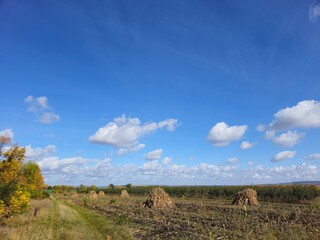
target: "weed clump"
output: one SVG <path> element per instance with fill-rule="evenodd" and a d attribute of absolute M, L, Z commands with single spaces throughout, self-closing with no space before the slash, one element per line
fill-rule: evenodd
<path fill-rule="evenodd" d="M 159 209 L 170 208 L 174 207 L 174 205 L 169 196 L 162 188 L 156 187 L 157 188 L 153 188 L 150 192 L 149 197 L 144 203 L 143 206 L 145 207 Z"/>
<path fill-rule="evenodd" d="M 235 198 L 232 203 L 234 205 L 238 205 L 245 206 L 249 205 L 250 206 L 257 206 L 261 205 L 258 202 L 257 197 L 257 193 L 254 189 L 248 188 L 238 192 Z"/>

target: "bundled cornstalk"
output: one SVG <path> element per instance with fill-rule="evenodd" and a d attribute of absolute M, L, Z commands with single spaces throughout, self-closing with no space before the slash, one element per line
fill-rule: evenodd
<path fill-rule="evenodd" d="M 239 191 L 236 196 L 232 203 L 234 205 L 242 205 L 240 206 L 246 205 L 253 206 L 257 206 L 261 205 L 258 202 L 257 197 L 257 193 L 254 189 L 248 188 L 241 191 Z"/>
<path fill-rule="evenodd" d="M 104 197 L 105 195 L 106 194 L 102 191 L 99 191 L 98 196 L 99 197 Z"/>
<path fill-rule="evenodd" d="M 92 200 L 93 199 L 97 199 L 98 197 L 97 193 L 94 191 L 90 191 L 88 194 L 88 199 Z"/>
<path fill-rule="evenodd" d="M 174 207 L 174 205 L 169 196 L 162 188 L 158 187 L 151 189 L 148 199 L 144 202 L 143 206 L 145 207 L 159 209 L 170 208 Z"/>
<path fill-rule="evenodd" d="M 77 198 L 78 196 L 77 192 L 71 192 L 70 196 L 72 197 L 70 198 Z"/>
<path fill-rule="evenodd" d="M 121 191 L 120 197 L 123 198 L 129 198 L 129 192 L 128 194 L 127 189 L 126 191 L 125 189 Z"/>

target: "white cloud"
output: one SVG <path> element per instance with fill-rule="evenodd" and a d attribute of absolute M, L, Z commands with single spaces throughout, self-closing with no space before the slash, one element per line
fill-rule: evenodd
<path fill-rule="evenodd" d="M 165 157 L 162 161 L 162 163 L 166 165 L 170 163 L 172 159 L 173 158 L 167 157 Z"/>
<path fill-rule="evenodd" d="M 240 146 L 241 150 L 242 148 L 243 150 L 252 148 L 255 144 L 253 143 L 251 143 L 247 141 L 243 141 Z"/>
<path fill-rule="evenodd" d="M 237 126 L 233 126 L 229 127 L 225 122 L 220 122 L 211 128 L 211 129 L 208 134 L 207 139 L 212 142 L 214 146 L 218 146 L 219 147 L 228 145 L 231 141 L 235 141 L 240 139 L 244 134 L 248 128 L 247 125 Z"/>
<path fill-rule="evenodd" d="M 12 130 L 13 129 L 5 129 L 1 131 L 0 132 L 0 137 L 5 137 L 11 139 L 12 142 L 14 135 L 14 134 Z"/>
<path fill-rule="evenodd" d="M 263 124 L 259 124 L 256 128 L 257 131 L 261 132 L 265 131 L 267 127 L 265 127 L 267 126 Z"/>
<path fill-rule="evenodd" d="M 49 145 L 43 148 L 32 148 L 32 146 L 30 145 L 26 146 L 25 145 L 26 150 L 25 157 L 32 160 L 41 160 L 41 159 L 46 157 L 51 156 L 56 152 L 56 146 L 54 145 Z"/>
<path fill-rule="evenodd" d="M 81 157 L 76 157 L 60 159 L 57 157 L 48 157 L 38 162 L 38 163 L 42 171 L 49 171 L 61 169 L 68 166 L 82 164 L 87 163 L 87 160 Z"/>
<path fill-rule="evenodd" d="M 153 161 L 152 161 L 144 163 L 142 167 L 141 166 L 140 171 L 144 174 L 151 175 L 155 174 L 159 174 L 162 170 L 162 168 L 160 164 L 159 164 L 157 160 Z"/>
<path fill-rule="evenodd" d="M 160 159 L 163 152 L 163 150 L 161 149 L 156 149 L 156 150 L 148 152 L 145 156 L 146 161 L 147 160 L 151 160 L 151 161 Z"/>
<path fill-rule="evenodd" d="M 314 153 L 309 155 L 305 158 L 308 160 L 320 160 L 320 153 Z"/>
<path fill-rule="evenodd" d="M 238 163 L 240 160 L 238 158 L 234 157 L 232 158 L 230 158 L 226 161 L 229 163 Z"/>
<path fill-rule="evenodd" d="M 308 180 L 314 179 L 315 180 L 317 179 L 319 172 L 318 167 L 314 165 L 310 165 L 306 163 L 303 163 L 299 165 L 292 165 L 287 167 L 279 166 L 274 167 L 270 168 L 260 166 L 249 170 L 244 173 L 244 177 L 248 179 L 252 178 L 259 180 L 267 180 L 267 183 L 273 182 L 275 183 L 295 181 Z"/>
<path fill-rule="evenodd" d="M 123 115 L 122 117 L 116 118 L 113 119 L 113 122 L 110 122 L 106 125 L 98 129 L 94 134 L 89 137 L 89 142 L 95 143 L 109 145 L 120 148 L 118 154 L 123 154 L 131 151 L 135 151 L 139 150 L 146 145 L 139 143 L 140 138 L 155 131 L 159 129 L 165 128 L 169 131 L 174 131 L 178 124 L 178 119 L 168 119 L 157 123 L 153 122 L 142 124 L 138 118 L 127 118 Z"/>
<path fill-rule="evenodd" d="M 127 148 L 121 148 L 117 150 L 117 154 L 119 155 L 123 155 L 131 152 L 135 152 L 140 150 L 145 147 L 145 144 L 138 144 L 131 147 Z"/>
<path fill-rule="evenodd" d="M 320 16 L 320 1 L 317 1 L 317 0 L 310 6 L 309 11 L 309 20 L 312 22 L 316 22 L 317 20 Z"/>
<path fill-rule="evenodd" d="M 31 112 L 36 112 L 44 110 L 46 110 L 50 109 L 48 105 L 48 101 L 47 97 L 43 96 L 42 97 L 34 98 L 34 97 L 29 95 L 24 101 L 28 104 L 28 111 Z"/>
<path fill-rule="evenodd" d="M 273 130 L 269 130 L 265 132 L 265 134 L 264 138 L 268 140 L 274 137 L 275 135 L 275 131 Z"/>
<path fill-rule="evenodd" d="M 24 101 L 28 106 L 28 111 L 31 112 L 35 113 L 37 118 L 37 121 L 44 124 L 50 124 L 56 122 L 60 120 L 60 116 L 56 114 L 52 108 L 48 105 L 48 101 L 47 97 L 43 96 L 42 97 L 34 98 L 35 97 L 29 95 L 28 97 L 24 99 Z"/>
<path fill-rule="evenodd" d="M 282 161 L 282 160 L 294 158 L 296 154 L 296 151 L 283 151 L 279 153 L 274 156 L 271 161 L 275 162 Z"/>
<path fill-rule="evenodd" d="M 158 160 L 148 161 L 141 166 L 127 165 L 113 165 L 110 159 L 87 159 L 80 157 L 76 157 L 61 159 L 57 157 L 50 157 L 42 160 L 39 164 L 48 184 L 64 184 L 77 185 L 81 183 L 88 185 L 92 184 L 101 185 L 106 185 L 112 182 L 116 184 L 124 184 L 130 182 L 137 184 L 169 184 L 173 182 L 177 184 L 212 184 L 239 184 L 260 183 L 275 183 L 302 180 L 317 180 L 319 171 L 318 166 L 305 163 L 299 165 L 268 167 L 251 165 L 248 169 L 243 169 L 235 165 L 220 166 L 206 163 L 202 163 L 192 166 L 173 164 L 164 165 L 159 163 Z"/>
<path fill-rule="evenodd" d="M 274 115 L 274 119 L 270 125 L 270 129 L 278 131 L 293 128 L 316 128 L 320 127 L 320 102 L 313 100 L 306 100 L 300 102 L 295 106 L 288 108 L 282 109 L 275 114 Z"/>
<path fill-rule="evenodd" d="M 273 143 L 274 143 L 283 147 L 292 147 L 298 143 L 304 136 L 304 134 L 297 133 L 296 131 L 289 131 L 285 133 L 283 133 L 279 136 L 272 139 Z"/>
<path fill-rule="evenodd" d="M 60 120 L 60 116 L 56 114 L 53 112 L 46 112 L 42 113 L 39 117 L 38 120 L 40 123 L 49 124 L 56 122 Z"/>

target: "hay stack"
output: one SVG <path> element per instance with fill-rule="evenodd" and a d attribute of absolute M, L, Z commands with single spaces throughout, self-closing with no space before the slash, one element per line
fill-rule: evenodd
<path fill-rule="evenodd" d="M 73 198 L 77 198 L 78 196 L 77 192 L 71 192 L 70 196 Z"/>
<path fill-rule="evenodd" d="M 128 194 L 127 189 L 126 191 L 125 189 L 121 191 L 121 193 L 120 197 L 123 198 L 129 198 L 129 192 Z"/>
<path fill-rule="evenodd" d="M 258 202 L 257 197 L 257 193 L 254 189 L 248 188 L 241 191 L 239 191 L 236 196 L 232 203 L 234 205 L 242 205 L 240 206 L 246 205 L 253 206 L 257 206 L 261 205 Z"/>
<path fill-rule="evenodd" d="M 153 188 L 150 192 L 149 197 L 143 205 L 145 207 L 158 209 L 167 208 L 171 208 L 174 206 L 169 196 L 162 188 L 156 187 L 157 188 Z"/>
<path fill-rule="evenodd" d="M 98 196 L 100 197 L 104 197 L 105 195 L 106 194 L 102 191 L 99 191 Z"/>
<path fill-rule="evenodd" d="M 91 199 L 97 199 L 98 196 L 96 192 L 94 191 L 90 191 L 88 195 L 88 198 Z"/>

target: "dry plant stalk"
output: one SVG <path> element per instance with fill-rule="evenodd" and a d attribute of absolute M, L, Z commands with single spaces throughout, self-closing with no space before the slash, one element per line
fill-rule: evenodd
<path fill-rule="evenodd" d="M 123 198 L 129 198 L 129 192 L 128 194 L 127 189 L 126 191 L 125 189 L 121 191 L 120 197 Z"/>
<path fill-rule="evenodd" d="M 240 206 L 246 205 L 253 206 L 257 206 L 261 205 L 258 202 L 257 197 L 257 193 L 254 189 L 248 188 L 241 191 L 239 191 L 236 196 L 232 203 L 234 205 L 242 205 Z"/>
<path fill-rule="evenodd" d="M 97 199 L 98 197 L 97 193 L 94 191 L 90 191 L 88 195 L 88 199 L 92 199 L 90 200 L 94 199 Z"/>
<path fill-rule="evenodd" d="M 174 207 L 174 205 L 169 196 L 162 188 L 158 187 L 155 188 L 154 188 L 150 191 L 149 198 L 144 202 L 143 206 L 145 207 L 159 209 L 170 208 Z"/>
<path fill-rule="evenodd" d="M 99 191 L 98 196 L 100 197 L 104 197 L 105 195 L 106 194 L 102 191 Z"/>

